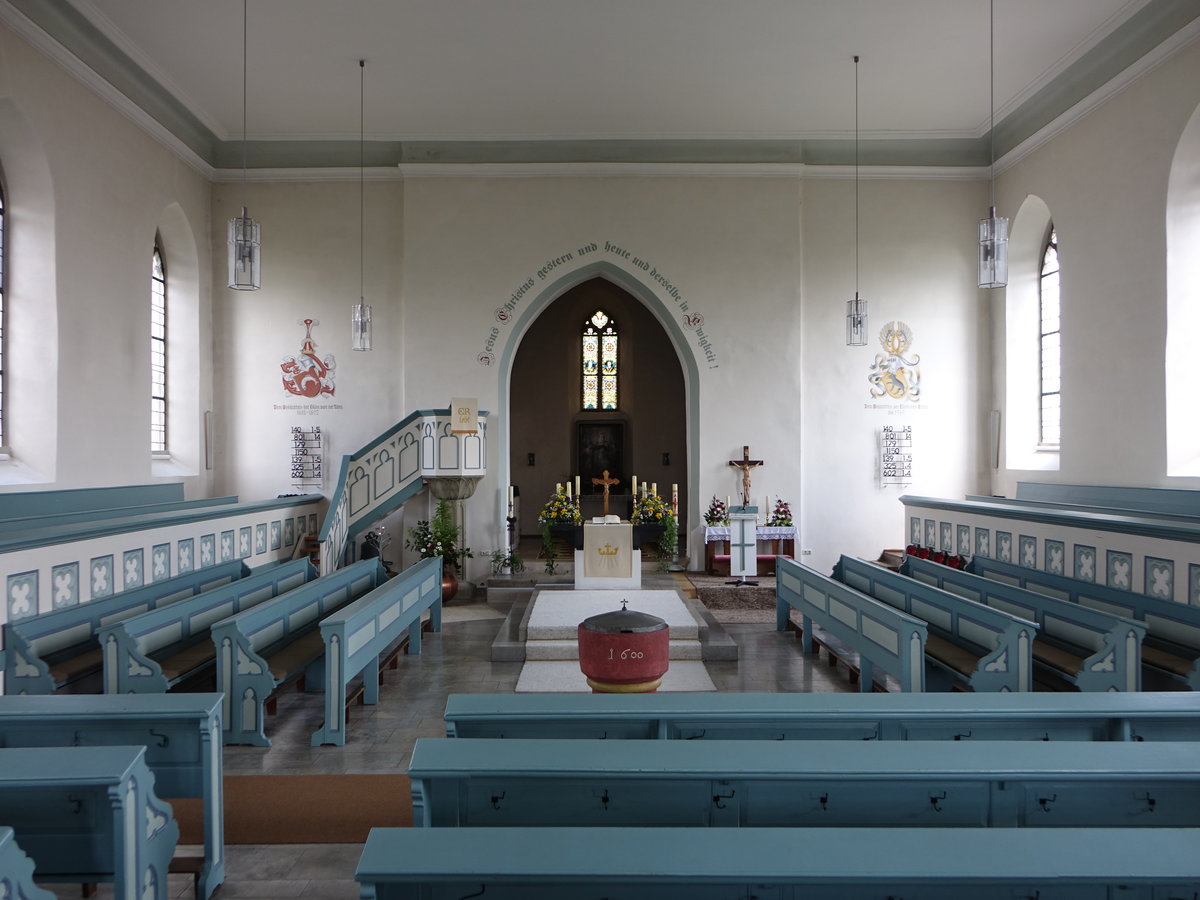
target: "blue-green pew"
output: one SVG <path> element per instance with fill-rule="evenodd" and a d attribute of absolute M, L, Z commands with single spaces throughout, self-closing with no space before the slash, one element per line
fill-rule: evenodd
<path fill-rule="evenodd" d="M 17 842 L 12 827 L 0 826 L 0 897 L 10 900 L 55 900 L 53 894 L 37 886 L 33 880 L 35 864 L 20 847 Z"/>

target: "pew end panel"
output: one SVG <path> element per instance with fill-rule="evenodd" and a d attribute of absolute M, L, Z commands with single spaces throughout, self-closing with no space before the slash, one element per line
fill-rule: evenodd
<path fill-rule="evenodd" d="M 776 578 L 777 600 L 777 630 L 784 631 L 788 626 L 791 608 L 800 611 L 802 618 L 802 645 L 805 653 L 812 653 L 814 644 L 814 623 L 859 653 L 860 691 L 873 691 L 875 664 L 897 678 L 903 691 L 925 691 L 924 657 L 927 631 L 925 622 L 864 595 L 797 562 L 780 558 Z"/>
<path fill-rule="evenodd" d="M 319 627 L 320 620 L 377 587 L 387 579 L 382 564 L 376 557 L 331 572 L 213 625 L 211 635 L 217 658 L 217 689 L 224 694 L 224 743 L 271 746 L 265 732 L 266 706 L 279 687 L 298 678 L 315 683 L 325 683 L 324 645 Z"/>
<path fill-rule="evenodd" d="M 311 746 L 327 744 L 343 745 L 346 740 L 347 687 L 354 678 L 362 676 L 363 703 L 374 705 L 378 701 L 381 660 L 393 645 L 407 634 L 409 653 L 421 653 L 422 613 L 428 609 L 433 632 L 441 631 L 441 593 L 442 557 L 432 557 L 422 560 L 321 621 L 320 626 L 326 663 L 325 694 L 325 716 L 323 725 L 311 735 Z"/>
<path fill-rule="evenodd" d="M 1032 644 L 1037 632 L 1036 623 L 916 581 L 872 563 L 843 555 L 835 566 L 834 579 L 882 602 L 924 620 L 932 631 L 925 647 L 928 659 L 975 691 L 1032 691 Z"/>
<path fill-rule="evenodd" d="M 1034 663 L 1050 673 L 1052 677 L 1072 684 L 1082 691 L 1139 691 L 1141 687 L 1141 646 L 1147 630 L 1145 624 L 1134 619 L 1072 603 L 1064 592 L 1032 591 L 922 559 L 909 557 L 902 564 L 901 573 L 920 582 L 1036 622 L 1040 629 L 1032 650 Z"/>
<path fill-rule="evenodd" d="M 164 693 L 186 679 L 211 667 L 215 658 L 209 636 L 214 623 L 315 579 L 318 573 L 307 558 L 287 563 L 262 567 L 251 574 L 229 584 L 105 626 L 98 631 L 104 658 L 105 693 Z"/>
<path fill-rule="evenodd" d="M 98 632 L 103 627 L 231 583 L 251 573 L 243 561 L 237 560 L 180 575 L 89 602 L 3 623 L 4 646 L 10 651 L 4 655 L 5 692 L 9 694 L 47 694 L 102 670 L 103 662 Z"/>
<path fill-rule="evenodd" d="M 115 897 L 145 900 L 168 900 L 168 868 L 180 834 L 170 806 L 156 795 L 154 775 L 144 763 L 145 747 L 114 746 L 110 747 L 43 747 L 0 750 L 0 820 L 11 825 L 22 847 L 35 861 L 38 881 L 112 882 Z"/>
<path fill-rule="evenodd" d="M 1068 601 L 1081 606 L 1144 623 L 1146 630 L 1141 647 L 1142 667 L 1149 672 L 1181 684 L 1189 690 L 1200 690 L 1200 608 L 1181 603 L 977 556 L 970 563 L 968 571 L 993 581 Z"/>
<path fill-rule="evenodd" d="M 35 863 L 17 843 L 13 829 L 7 826 L 0 826 L 0 897 L 9 898 L 13 900 L 55 900 L 54 894 L 37 886 L 34 882 Z"/>

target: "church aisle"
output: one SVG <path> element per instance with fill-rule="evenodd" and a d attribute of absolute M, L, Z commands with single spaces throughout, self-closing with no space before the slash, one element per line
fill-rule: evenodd
<path fill-rule="evenodd" d="M 501 613 L 481 602 L 448 604 L 442 634 L 426 634 L 420 656 L 401 655 L 396 669 L 386 669 L 378 707 L 353 706 L 345 747 L 310 747 L 310 735 L 321 725 L 323 695 L 289 692 L 279 697 L 278 714 L 268 721 L 267 732 L 273 743 L 270 748 L 226 747 L 225 775 L 269 774 L 276 775 L 404 773 L 416 738 L 444 736 L 443 709 L 450 692 L 513 692 L 521 669 L 521 662 L 492 662 L 489 650 L 503 620 Z M 241 900 L 283 900 L 287 898 L 357 899 L 359 890 L 352 876 L 361 851 L 361 844 L 228 844 L 226 881 L 216 896 Z M 772 611 L 732 614 L 724 626 L 740 647 L 738 661 L 705 663 L 720 692 L 855 692 L 844 671 L 829 667 L 824 658 L 805 658 L 794 634 L 774 631 Z M 171 892 L 174 897 L 193 896 L 188 876 L 171 876 Z M 647 583 L 658 587 L 657 580 L 670 577 L 646 573 Z M 106 886 L 100 886 L 98 896 L 106 897 Z M 73 887 L 61 896 L 74 896 Z"/>

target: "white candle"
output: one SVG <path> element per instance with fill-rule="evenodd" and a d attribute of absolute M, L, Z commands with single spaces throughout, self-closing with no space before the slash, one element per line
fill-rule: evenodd
<path fill-rule="evenodd" d="M 638 491 L 638 480 L 636 475 L 631 475 L 631 489 L 632 495 L 636 498 Z"/>
<path fill-rule="evenodd" d="M 580 476 L 576 474 L 575 479 L 575 493 L 577 497 L 580 493 Z"/>
<path fill-rule="evenodd" d="M 727 495 L 726 502 L 726 510 L 728 511 L 731 505 L 731 499 L 729 495 Z"/>
<path fill-rule="evenodd" d="M 656 496 L 657 496 L 657 483 L 653 483 L 651 487 L 650 493 Z"/>
<path fill-rule="evenodd" d="M 566 495 L 568 499 L 572 499 L 572 486 L 569 481 L 566 485 Z"/>
<path fill-rule="evenodd" d="M 562 483 L 556 483 L 556 493 L 562 493 L 563 489 L 563 487 Z"/>
<path fill-rule="evenodd" d="M 672 495 L 672 511 L 677 513 L 678 509 L 678 485 L 673 482 L 671 491 Z"/>
<path fill-rule="evenodd" d="M 514 486 L 509 484 L 508 491 L 508 504 L 510 515 L 514 504 Z"/>

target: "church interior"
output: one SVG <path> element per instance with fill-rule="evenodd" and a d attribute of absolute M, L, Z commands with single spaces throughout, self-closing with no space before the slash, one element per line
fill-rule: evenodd
<path fill-rule="evenodd" d="M 709 723 L 715 747 L 717 706 L 745 695 L 758 736 L 814 737 L 787 717 L 859 716 L 818 736 L 848 745 L 980 734 L 1027 744 L 995 760 L 1078 749 L 1070 764 L 1139 771 L 1136 795 L 1159 812 L 1146 868 L 1119 869 L 1143 842 L 1129 813 L 1107 853 L 1070 849 L 1117 801 L 1089 799 L 1039 854 L 1013 842 L 1029 873 L 992 871 L 961 828 L 963 871 L 916 860 L 898 826 L 881 842 L 878 880 L 804 896 L 948 898 L 972 877 L 989 898 L 1063 878 L 1146 897 L 1200 890 L 1200 869 L 1174 852 L 1195 839 L 1200 770 L 1181 748 L 1200 728 L 1200 434 L 1191 394 L 1200 311 L 1200 8 L 1199 0 L 750 0 L 321 2 L 317 0 L 0 0 L 0 832 L 0 897 L 76 896 L 81 882 L 103 897 L 597 897 L 559 872 L 540 875 L 543 893 L 464 867 L 458 880 L 411 888 L 389 860 L 443 859 L 431 844 L 384 844 L 395 831 L 437 832 L 439 796 L 409 769 L 447 738 L 447 706 L 462 695 L 551 705 L 562 737 L 603 738 L 555 705 L 665 698 Z M 121 775 L 129 792 L 145 766 L 163 790 L 145 805 L 146 827 L 108 836 L 128 849 L 76 876 L 37 878 L 58 845 L 20 823 L 83 757 L 20 754 L 60 698 L 76 746 L 122 731 L 112 718 L 160 701 L 159 751 L 168 720 L 201 711 L 203 777 L 186 787 L 147 752 Z M 627 654 L 667 666 L 616 683 L 592 670 L 582 620 L 621 603 L 659 620 Z M 659 882 L 602 888 L 619 897 L 800 897 L 803 864 L 759 878 L 653 871 Z M 765 847 L 814 820 L 710 792 L 712 808 L 764 827 Z M 927 701 L 960 723 L 863 726 L 866 705 L 899 717 Z M 773 766 L 769 741 L 742 741 L 730 764 Z M 501 774 L 476 775 L 481 809 L 503 809 Z M 635 824 L 673 829 L 651 788 Z M 1181 810 L 1141 789 L 1168 768 Z M 169 836 L 200 868 L 150 861 Z M 971 777 L 993 777 L 992 748 L 977 740 Z M 167 649 L 209 653 L 171 669 Z M 547 825 L 529 811 L 501 824 Z M 1031 784 L 1052 764 L 1029 762 Z"/>

